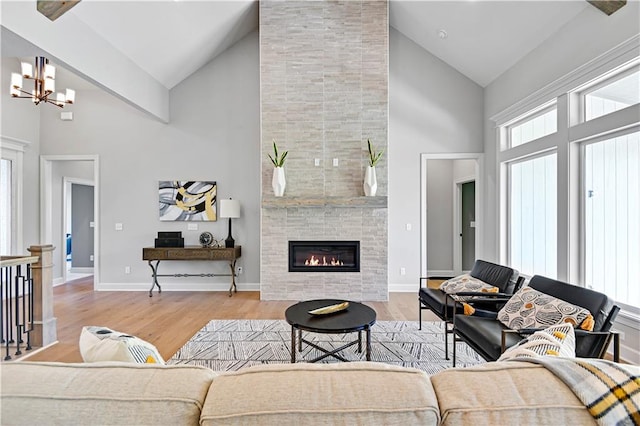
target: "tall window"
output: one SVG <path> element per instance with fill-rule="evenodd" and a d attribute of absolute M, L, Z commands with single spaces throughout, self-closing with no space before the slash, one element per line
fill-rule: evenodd
<path fill-rule="evenodd" d="M 583 92 L 584 102 L 584 119 L 587 121 L 614 112 L 632 105 L 640 103 L 640 71 L 636 67 L 634 71 L 630 71 L 623 73 L 615 78 L 608 80 L 601 84 L 595 86 L 591 89 Z"/>
<path fill-rule="evenodd" d="M 524 274 L 529 275 L 537 274 L 555 278 L 557 274 L 557 245 L 556 220 L 557 190 L 556 153 L 511 164 L 509 168 L 509 264 Z"/>
<path fill-rule="evenodd" d="M 4 158 L 0 160 L 0 254 L 5 255 L 12 254 L 12 180 L 12 162 L 9 160 Z"/>
<path fill-rule="evenodd" d="M 584 147 L 584 269 L 585 285 L 595 290 L 605 293 L 617 301 L 640 309 L 640 287 L 637 280 L 640 274 L 640 133 L 637 132 L 600 142 L 589 144 Z"/>

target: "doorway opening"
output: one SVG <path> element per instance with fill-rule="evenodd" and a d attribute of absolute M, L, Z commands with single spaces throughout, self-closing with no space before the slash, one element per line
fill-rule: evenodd
<path fill-rule="evenodd" d="M 40 240 L 42 244 L 53 244 L 56 248 L 54 255 L 53 280 L 54 285 L 65 283 L 70 280 L 93 275 L 94 289 L 99 281 L 99 217 L 99 173 L 98 155 L 42 155 L 40 160 L 41 184 L 41 219 Z"/>
<path fill-rule="evenodd" d="M 421 154 L 421 276 L 455 276 L 471 269 L 476 258 L 481 258 L 482 230 L 481 226 L 482 198 L 478 194 L 482 185 L 483 155 L 476 153 L 463 153 L 459 154 Z"/>

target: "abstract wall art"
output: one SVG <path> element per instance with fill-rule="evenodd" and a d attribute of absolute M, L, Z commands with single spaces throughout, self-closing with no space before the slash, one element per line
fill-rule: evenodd
<path fill-rule="evenodd" d="M 214 181 L 159 181 L 159 215 L 161 221 L 217 221 L 217 183 Z"/>

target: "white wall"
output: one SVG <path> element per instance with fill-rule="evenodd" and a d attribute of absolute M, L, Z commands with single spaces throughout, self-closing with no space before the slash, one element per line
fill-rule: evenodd
<path fill-rule="evenodd" d="M 245 273 L 237 280 L 240 289 L 250 285 L 256 288 L 259 277 L 259 152 L 259 88 L 258 33 L 253 32 L 174 88 L 171 92 L 171 123 L 163 124 L 102 91 L 82 91 L 77 94 L 73 121 L 60 121 L 58 108 L 41 107 L 41 154 L 98 154 L 100 163 L 100 237 L 99 260 L 101 289 L 145 289 L 150 287 L 150 268 L 142 259 L 142 248 L 153 244 L 158 231 L 182 231 L 186 245 L 197 245 L 199 233 L 209 231 L 218 239 L 227 237 L 228 221 L 198 222 L 198 231 L 188 231 L 186 222 L 160 222 L 158 212 L 158 180 L 214 180 L 218 182 L 218 198 L 238 198 L 242 205 L 242 217 L 233 221 L 233 237 L 243 250 L 238 266 L 243 265 Z M 229 277 L 214 278 L 160 278 L 163 289 L 229 288 Z M 158 273 L 203 272 L 228 273 L 228 266 L 224 262 L 188 264 L 177 262 L 163 262 Z M 123 223 L 123 231 L 115 231 L 115 223 Z M 131 275 L 125 275 L 125 266 L 131 266 Z M 37 175 L 37 168 L 29 171 Z"/>
<path fill-rule="evenodd" d="M 420 47 L 392 27 L 390 33 L 389 126 L 389 271 L 390 291 L 416 291 L 420 273 L 420 153 L 480 153 L 483 149 L 483 89 L 475 83 Z M 406 275 L 400 275 L 400 268 L 406 268 Z M 406 224 L 411 224 L 411 231 L 406 230 Z"/>

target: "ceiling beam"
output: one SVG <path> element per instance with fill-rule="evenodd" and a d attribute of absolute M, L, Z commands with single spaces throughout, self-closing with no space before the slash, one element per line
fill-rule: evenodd
<path fill-rule="evenodd" d="M 67 0 L 63 1 L 41 0 L 37 0 L 37 10 L 52 21 L 54 21 L 61 16 L 70 9 L 82 0 Z"/>
<path fill-rule="evenodd" d="M 587 0 L 589 3 L 609 16 L 627 4 L 627 0 Z"/>

